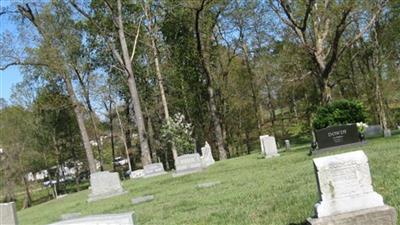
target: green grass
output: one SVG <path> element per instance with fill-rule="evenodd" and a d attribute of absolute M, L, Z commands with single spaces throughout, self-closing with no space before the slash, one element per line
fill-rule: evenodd
<path fill-rule="evenodd" d="M 280 157 L 269 159 L 262 159 L 259 154 L 253 154 L 216 163 L 205 171 L 200 173 L 174 178 L 169 175 L 142 180 L 133 180 L 125 181 L 123 185 L 128 194 L 92 203 L 86 203 L 88 190 L 83 191 L 27 209 L 18 212 L 20 224 L 45 224 L 59 220 L 60 216 L 65 213 L 80 212 L 84 215 L 104 213 L 114 213 L 134 211 L 138 224 L 142 225 L 187 224 L 236 224 L 301 225 L 313 212 L 313 206 L 318 200 L 316 182 L 312 162 L 312 157 L 307 156 L 307 146 L 290 152 L 283 152 Z M 391 137 L 369 140 L 366 145 L 339 149 L 323 155 L 363 149 L 369 158 L 374 187 L 377 192 L 384 196 L 385 203 L 394 207 L 399 211 L 400 207 L 400 135 Z M 154 201 L 137 205 L 131 205 L 131 198 L 148 194 L 156 195 Z M 210 181 L 222 181 L 219 185 L 206 189 L 195 189 L 196 184 Z"/>

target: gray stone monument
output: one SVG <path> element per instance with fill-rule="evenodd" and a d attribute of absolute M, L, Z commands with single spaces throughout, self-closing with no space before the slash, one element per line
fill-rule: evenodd
<path fill-rule="evenodd" d="M 162 163 L 152 163 L 154 164 L 149 164 L 144 166 L 143 168 L 144 178 L 152 177 L 166 174 Z"/>
<path fill-rule="evenodd" d="M 289 151 L 291 147 L 290 145 L 290 141 L 289 140 L 285 140 L 285 147 L 287 151 Z"/>
<path fill-rule="evenodd" d="M 386 129 L 385 131 L 384 129 L 384 137 L 390 137 L 391 135 L 391 130 L 390 129 Z"/>
<path fill-rule="evenodd" d="M 354 225 L 358 224 L 369 225 L 396 225 L 396 210 L 384 204 L 382 196 L 377 193 L 373 190 L 371 177 L 367 157 L 362 150 L 353 152 L 318 158 L 313 160 L 318 183 L 318 187 L 320 196 L 320 202 L 315 205 L 316 218 L 307 219 L 310 225 Z"/>
<path fill-rule="evenodd" d="M 140 170 L 135 170 L 131 172 L 130 177 L 132 179 L 139 179 L 144 177 L 144 170 L 142 169 L 138 169 Z"/>
<path fill-rule="evenodd" d="M 134 213 L 123 213 L 119 214 L 108 214 L 94 215 L 65 220 L 58 222 L 50 224 L 48 225 L 134 225 L 133 214 Z"/>
<path fill-rule="evenodd" d="M 88 202 L 90 202 L 115 196 L 116 196 L 127 193 L 127 192 L 123 190 L 119 177 L 118 173 L 115 172 L 111 173 L 107 171 L 102 171 L 104 172 L 97 172 L 90 175 L 91 192 L 89 195 Z"/>
<path fill-rule="evenodd" d="M 373 137 L 382 136 L 383 132 L 383 131 L 380 125 L 369 125 L 366 129 L 365 127 L 365 131 L 364 133 L 365 137 L 370 138 L 368 137 Z"/>
<path fill-rule="evenodd" d="M 203 163 L 203 167 L 207 167 L 215 163 L 215 161 L 212 155 L 212 153 L 210 145 L 206 142 L 204 147 L 201 148 L 201 150 L 202 154 L 201 159 Z"/>
<path fill-rule="evenodd" d="M 8 203 L 0 203 L 0 224 L 3 225 L 17 225 L 18 223 L 16 212 L 16 209 L 15 202 L 10 202 Z"/>
<path fill-rule="evenodd" d="M 191 154 L 186 154 L 178 157 L 175 161 L 175 166 L 176 170 L 174 174 L 173 173 L 173 177 L 180 176 L 192 173 L 199 172 L 203 170 L 203 164 L 199 154 L 198 153 L 195 153 Z"/>
<path fill-rule="evenodd" d="M 278 156 L 279 156 L 275 139 L 273 136 L 265 135 L 264 136 L 260 136 L 261 150 L 262 154 L 267 158 Z"/>

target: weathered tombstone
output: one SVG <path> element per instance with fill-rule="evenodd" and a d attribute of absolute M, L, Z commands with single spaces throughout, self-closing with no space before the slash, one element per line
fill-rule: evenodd
<path fill-rule="evenodd" d="M 50 224 L 48 225 L 101 225 L 134 225 L 133 214 L 134 213 L 122 213 L 120 214 L 108 214 L 94 215 L 65 220 L 58 222 Z"/>
<path fill-rule="evenodd" d="M 187 154 L 180 156 L 176 158 L 175 163 L 176 170 L 174 174 L 173 173 L 173 177 L 180 176 L 188 174 L 202 171 L 203 167 L 203 163 L 202 162 L 199 154 L 198 153 L 194 153 L 192 154 Z"/>
<path fill-rule="evenodd" d="M 290 141 L 289 140 L 285 140 L 285 147 L 287 151 L 290 150 L 291 145 L 290 147 Z"/>
<path fill-rule="evenodd" d="M 382 196 L 377 193 L 373 190 L 371 177 L 367 157 L 362 150 L 353 152 L 318 158 L 313 160 L 318 183 L 318 188 L 320 196 L 320 202 L 315 205 L 316 218 L 309 218 L 308 221 L 310 225 L 353 225 L 357 224 L 370 225 L 395 225 L 397 220 L 395 209 L 385 205 Z"/>
<path fill-rule="evenodd" d="M 132 179 L 136 179 L 143 178 L 144 176 L 144 170 L 142 169 L 138 169 L 140 170 L 135 170 L 131 172 L 130 177 Z"/>
<path fill-rule="evenodd" d="M 135 197 L 137 198 L 132 198 L 132 204 L 138 204 L 151 201 L 154 200 L 154 196 L 152 195 L 145 195 L 147 196 Z"/>
<path fill-rule="evenodd" d="M 279 156 L 277 148 L 275 139 L 273 136 L 265 135 L 264 136 L 260 136 L 261 150 L 263 155 L 267 158 L 278 156 Z"/>
<path fill-rule="evenodd" d="M 90 202 L 115 196 L 127 193 L 127 192 L 123 190 L 119 177 L 118 173 L 114 172 L 115 173 L 111 173 L 107 171 L 102 171 L 104 172 L 100 172 L 92 173 L 90 176 L 91 192 L 89 195 L 88 202 Z"/>
<path fill-rule="evenodd" d="M 144 178 L 152 177 L 166 174 L 162 163 L 152 163 L 154 164 L 149 164 L 144 166 L 143 169 L 144 174 Z"/>
<path fill-rule="evenodd" d="M 320 150 L 325 149 L 351 144 L 358 143 L 360 143 L 360 137 L 356 124 L 351 124 L 349 125 L 343 125 L 333 126 L 325 128 L 318 130 L 315 131 L 316 139 L 318 146 L 318 150 L 314 151 L 314 153 L 318 153 Z"/>
<path fill-rule="evenodd" d="M 212 153 L 210 145 L 206 142 L 204 147 L 201 148 L 202 155 L 201 158 L 204 167 L 207 167 L 215 163 L 215 161 L 212 155 Z"/>
<path fill-rule="evenodd" d="M 211 182 L 201 183 L 196 185 L 196 188 L 206 188 L 213 187 L 221 183 L 220 181 L 214 181 L 216 182 Z"/>
<path fill-rule="evenodd" d="M 364 133 L 365 137 L 369 138 L 371 137 L 382 136 L 383 132 L 383 131 L 380 125 L 370 125 L 366 128 L 365 129 Z"/>
<path fill-rule="evenodd" d="M 17 225 L 18 223 L 16 212 L 16 209 L 15 202 L 10 202 L 8 203 L 0 203 L 0 224 L 3 225 Z"/>
<path fill-rule="evenodd" d="M 384 129 L 384 137 L 390 137 L 391 135 L 391 130 L 390 129 L 386 129 L 385 131 Z"/>

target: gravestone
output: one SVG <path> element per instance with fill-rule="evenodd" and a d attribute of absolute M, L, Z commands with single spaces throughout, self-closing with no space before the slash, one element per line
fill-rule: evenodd
<path fill-rule="evenodd" d="M 278 156 L 279 156 L 277 148 L 275 139 L 273 136 L 265 135 L 264 136 L 260 136 L 261 150 L 262 154 L 267 158 Z"/>
<path fill-rule="evenodd" d="M 134 225 L 133 214 L 134 213 L 122 213 L 120 214 L 108 214 L 94 215 L 76 218 L 65 220 L 58 222 L 50 224 L 48 225 Z"/>
<path fill-rule="evenodd" d="M 365 137 L 369 138 L 372 137 L 382 136 L 383 132 L 383 131 L 380 125 L 370 125 L 366 128 L 365 129 L 364 133 Z"/>
<path fill-rule="evenodd" d="M 188 154 L 182 155 L 177 157 L 175 161 L 175 166 L 176 170 L 174 174 L 173 173 L 173 177 L 180 176 L 188 174 L 202 171 L 203 167 L 203 164 L 199 154 L 198 153 L 194 153 L 192 154 Z"/>
<path fill-rule="evenodd" d="M 152 195 L 145 195 L 147 196 L 135 197 L 137 198 L 132 198 L 132 204 L 138 204 L 151 201 L 154 200 L 154 196 Z"/>
<path fill-rule="evenodd" d="M 285 140 L 285 147 L 287 151 L 290 150 L 291 145 L 290 147 L 290 141 L 289 140 Z"/>
<path fill-rule="evenodd" d="M 119 177 L 118 173 L 115 172 L 111 173 L 107 171 L 102 171 L 104 172 L 100 172 L 92 173 L 90 176 L 91 192 L 89 195 L 88 202 L 90 202 L 111 197 L 116 196 L 127 193 L 127 192 L 123 190 Z"/>
<path fill-rule="evenodd" d="M 143 178 L 144 176 L 144 170 L 142 169 L 138 169 L 140 170 L 135 170 L 131 172 L 130 177 L 132 179 L 136 179 Z"/>
<path fill-rule="evenodd" d="M 390 129 L 386 129 L 385 131 L 384 129 L 384 137 L 390 137 L 391 135 L 391 130 Z"/>
<path fill-rule="evenodd" d="M 345 145 L 357 143 L 360 143 L 360 138 L 358 130 L 356 125 L 355 124 L 351 124 L 349 125 L 343 125 L 333 126 L 325 128 L 318 130 L 315 131 L 316 140 L 318 145 L 318 150 L 314 152 L 317 152 L 322 149 L 325 149 Z"/>
<path fill-rule="evenodd" d="M 212 155 L 212 153 L 210 145 L 206 142 L 204 147 L 201 148 L 202 155 L 201 158 L 204 167 L 207 167 L 215 163 L 215 161 Z"/>
<path fill-rule="evenodd" d="M 166 174 L 162 163 L 152 163 L 154 164 L 149 164 L 144 166 L 143 168 L 144 178 L 152 177 Z"/>
<path fill-rule="evenodd" d="M 377 193 L 373 190 L 372 183 L 367 156 L 361 151 L 353 152 L 318 158 L 313 160 L 318 183 L 318 188 L 320 196 L 320 202 L 315 205 L 316 218 L 308 219 L 309 224 L 314 225 L 320 225 L 324 224 L 335 225 L 352 225 L 356 224 L 371 225 L 396 225 L 396 215 L 394 209 L 384 205 L 382 196 Z"/>
<path fill-rule="evenodd" d="M 16 209 L 15 202 L 10 202 L 8 203 L 0 203 L 0 224 L 3 225 L 17 225 L 18 223 L 16 212 Z"/>

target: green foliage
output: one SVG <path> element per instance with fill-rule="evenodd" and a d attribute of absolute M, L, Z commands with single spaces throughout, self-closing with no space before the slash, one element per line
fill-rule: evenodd
<path fill-rule="evenodd" d="M 329 126 L 336 125 L 354 123 L 361 122 L 365 122 L 366 118 L 367 118 L 365 109 L 362 103 L 355 101 L 342 99 L 342 100 L 335 101 L 325 106 L 319 107 L 313 121 L 313 125 L 314 129 L 321 129 Z"/>
<path fill-rule="evenodd" d="M 190 123 L 185 122 L 184 116 L 179 113 L 174 115 L 174 117 L 169 119 L 169 122 L 164 123 L 161 129 L 161 137 L 164 143 L 175 144 L 176 149 L 179 155 L 189 153 L 193 153 L 194 149 L 194 140 L 191 136 L 192 131 L 192 127 Z"/>

